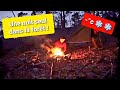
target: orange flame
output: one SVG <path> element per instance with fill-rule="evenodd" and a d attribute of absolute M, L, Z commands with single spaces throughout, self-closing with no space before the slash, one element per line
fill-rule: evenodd
<path fill-rule="evenodd" d="M 54 47 L 56 48 L 52 48 L 51 51 L 52 53 L 51 57 L 54 56 L 64 56 L 64 54 L 61 49 L 61 48 Z"/>

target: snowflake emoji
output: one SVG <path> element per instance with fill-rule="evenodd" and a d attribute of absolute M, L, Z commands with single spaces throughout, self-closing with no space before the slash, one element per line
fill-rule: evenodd
<path fill-rule="evenodd" d="M 102 23 L 103 24 L 101 20 L 97 20 L 95 25 L 99 28 L 102 27 Z"/>
<path fill-rule="evenodd" d="M 111 30 L 112 26 L 111 27 L 110 23 L 105 24 L 105 27 L 104 27 L 107 31 L 110 30 Z"/>

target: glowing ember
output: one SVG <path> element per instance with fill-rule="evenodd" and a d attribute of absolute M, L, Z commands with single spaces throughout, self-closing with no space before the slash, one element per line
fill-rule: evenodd
<path fill-rule="evenodd" d="M 64 56 L 64 54 L 61 49 L 56 47 L 57 48 L 52 48 L 51 50 L 52 54 L 51 57 L 54 56 Z"/>

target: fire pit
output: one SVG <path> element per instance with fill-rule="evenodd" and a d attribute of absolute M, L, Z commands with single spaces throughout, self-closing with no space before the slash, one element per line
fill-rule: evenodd
<path fill-rule="evenodd" d="M 54 47 L 56 48 L 52 48 L 51 51 L 50 57 L 53 59 L 58 60 L 56 61 L 64 60 L 68 59 L 70 55 L 71 54 L 65 54 L 60 48 Z"/>
<path fill-rule="evenodd" d="M 52 48 L 51 51 L 50 57 L 57 60 L 57 61 L 61 60 L 64 56 L 64 52 L 59 48 L 55 47 L 56 48 Z"/>

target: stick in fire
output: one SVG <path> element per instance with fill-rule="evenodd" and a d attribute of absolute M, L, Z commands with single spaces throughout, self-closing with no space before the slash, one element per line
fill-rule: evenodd
<path fill-rule="evenodd" d="M 67 48 L 66 40 L 64 36 L 62 37 L 58 40 L 56 41 L 54 45 L 49 43 L 53 42 L 49 39 L 47 39 L 47 42 L 45 39 L 45 43 L 41 44 L 40 46 L 46 50 L 47 50 L 48 55 L 49 53 L 50 55 L 50 57 L 57 56 L 64 56 L 65 53 Z M 50 54 L 50 53 L 51 53 L 52 54 Z"/>

